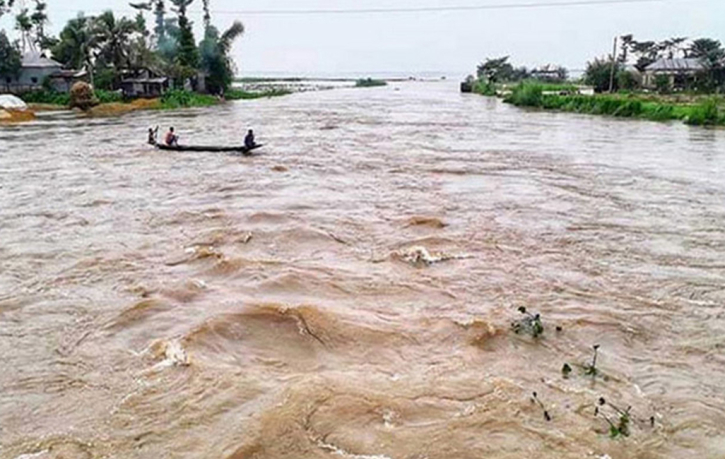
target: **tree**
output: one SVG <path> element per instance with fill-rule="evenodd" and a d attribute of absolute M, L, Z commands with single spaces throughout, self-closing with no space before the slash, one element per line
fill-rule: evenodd
<path fill-rule="evenodd" d="M 509 56 L 505 56 L 505 57 L 486 59 L 486 61 L 478 66 L 477 73 L 479 79 L 488 83 L 495 83 L 501 81 L 510 81 L 514 71 L 514 67 L 508 62 Z"/>
<path fill-rule="evenodd" d="M 229 55 L 233 42 L 244 33 L 244 25 L 240 22 L 234 22 L 234 24 L 220 36 L 216 28 L 210 25 L 206 30 L 205 38 L 200 45 L 202 67 L 207 73 L 207 88 L 210 93 L 220 93 L 227 90 L 233 81 L 234 73 L 234 64 Z"/>
<path fill-rule="evenodd" d="M 640 72 L 644 72 L 646 68 L 660 58 L 660 47 L 653 41 L 638 42 L 634 41 L 631 48 L 632 53 L 638 57 L 635 66 Z"/>
<path fill-rule="evenodd" d="M 634 38 L 632 34 L 628 34 L 620 37 L 621 41 L 621 46 L 620 44 L 621 50 L 619 59 L 621 63 L 626 65 L 628 58 L 629 52 L 632 47 L 634 42 Z"/>
<path fill-rule="evenodd" d="M 94 20 L 93 28 L 92 32 L 94 41 L 99 47 L 99 56 L 106 65 L 111 64 L 117 72 L 118 71 L 128 66 L 132 35 L 138 30 L 136 23 L 126 18 L 117 19 L 112 11 L 106 11 Z"/>
<path fill-rule="evenodd" d="M 176 63 L 188 72 L 190 76 L 197 67 L 199 63 L 199 53 L 195 41 L 192 28 L 192 24 L 188 19 L 186 12 L 188 6 L 192 4 L 194 0 L 171 0 L 178 9 L 178 24 L 180 32 L 179 37 L 179 45 L 176 57 Z"/>
<path fill-rule="evenodd" d="M 664 40 L 658 45 L 661 52 L 663 56 L 665 56 L 669 59 L 674 59 L 677 54 L 683 52 L 682 44 L 686 42 L 688 38 L 682 37 L 677 37 Z"/>
<path fill-rule="evenodd" d="M 688 49 L 688 53 L 690 57 L 699 59 L 706 68 L 704 78 L 699 79 L 703 82 L 700 89 L 711 91 L 717 87 L 725 85 L 725 52 L 720 41 L 716 40 L 703 38 L 694 40 Z"/>
<path fill-rule="evenodd" d="M 593 61 L 588 63 L 584 78 L 585 84 L 593 86 L 596 92 L 604 92 L 609 90 L 610 83 L 612 72 L 612 65 L 616 66 L 613 71 L 618 72 L 621 68 L 621 64 L 617 63 L 613 63 L 611 58 L 598 58 Z M 616 79 L 615 81 L 613 90 L 616 91 L 618 88 Z"/>
<path fill-rule="evenodd" d="M 88 70 L 90 76 L 93 83 L 94 52 L 97 48 L 97 39 L 93 29 L 93 18 L 86 17 L 81 12 L 77 17 L 69 21 L 59 35 L 58 43 L 51 50 L 55 59 L 65 66 L 78 69 L 84 67 Z"/>
<path fill-rule="evenodd" d="M 20 51 L 16 45 L 11 43 L 4 30 L 0 30 L 0 77 L 16 77 L 19 73 L 22 64 L 22 60 Z"/>

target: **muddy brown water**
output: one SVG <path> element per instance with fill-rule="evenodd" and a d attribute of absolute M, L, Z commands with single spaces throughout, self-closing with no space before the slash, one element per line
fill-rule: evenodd
<path fill-rule="evenodd" d="M 187 111 L 137 113 L 114 119 L 80 119 L 52 113 L 26 126 L 0 127 L 0 458 L 290 458 L 424 459 L 453 458 L 725 458 L 725 132 L 679 125 L 523 111 L 486 98 L 462 94 L 450 83 L 397 83 L 380 89 L 345 89 Z M 252 159 L 223 154 L 158 152 L 143 145 L 148 125 L 176 126 L 183 143 L 239 143 L 250 125 L 267 146 Z M 610 439 L 606 420 L 593 414 L 599 397 L 631 413 L 630 437 Z M 546 332 L 540 339 L 511 333 L 521 305 L 541 315 Z M 583 374 L 595 344 L 601 345 L 595 378 Z M 534 390 L 552 418 L 530 400 Z M 561 375 L 564 362 L 574 369 L 568 380 Z M 608 404 L 602 411 L 616 423 L 617 415 Z M 436 263 L 408 262 L 430 254 Z"/>

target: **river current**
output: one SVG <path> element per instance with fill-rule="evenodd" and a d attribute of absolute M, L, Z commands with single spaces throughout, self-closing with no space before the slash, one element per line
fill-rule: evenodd
<path fill-rule="evenodd" d="M 84 458 L 367 459 L 539 458 L 725 458 L 725 132 L 680 125 L 520 110 L 490 98 L 458 94 L 455 83 L 406 82 L 373 89 L 347 88 L 174 112 L 139 112 L 116 118 L 89 119 L 51 113 L 30 124 L 0 127 L 0 455 L 10 459 Z M 144 145 L 148 126 L 176 127 L 184 144 L 239 144 L 250 126 L 265 146 L 257 156 L 161 152 Z M 541 316 L 543 336 L 513 333 L 511 323 L 525 318 L 520 308 Z M 628 433 L 611 439 L 609 421 L 617 427 L 629 406 Z M 598 344 L 596 376 L 586 372 Z"/>

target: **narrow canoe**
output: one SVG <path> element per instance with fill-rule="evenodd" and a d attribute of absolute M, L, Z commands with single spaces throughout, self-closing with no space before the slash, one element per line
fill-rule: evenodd
<path fill-rule="evenodd" d="M 167 151 L 192 152 L 236 152 L 244 154 L 248 154 L 262 146 L 261 144 L 255 146 L 251 148 L 244 146 L 232 146 L 228 147 L 216 146 L 194 146 L 178 145 L 172 146 L 161 144 L 156 144 L 156 148 Z"/>

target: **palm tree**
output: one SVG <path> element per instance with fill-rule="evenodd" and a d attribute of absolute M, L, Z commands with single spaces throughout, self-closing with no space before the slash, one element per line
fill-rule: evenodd
<path fill-rule="evenodd" d="M 241 22 L 236 22 L 220 36 L 218 30 L 213 26 L 207 27 L 204 39 L 200 45 L 202 64 L 203 69 L 207 72 L 207 89 L 213 93 L 221 93 L 226 90 L 230 86 L 234 76 L 234 63 L 229 54 L 234 41 L 244 34 L 245 28 Z"/>
<path fill-rule="evenodd" d="M 97 39 L 93 31 L 91 25 L 94 19 L 85 16 L 81 13 L 75 18 L 70 20 L 63 29 L 60 34 L 58 43 L 52 49 L 53 57 L 67 67 L 76 68 L 80 68 L 84 67 L 89 71 L 92 86 L 93 84 L 93 75 L 94 53 L 97 47 Z"/>
<path fill-rule="evenodd" d="M 128 65 L 128 58 L 130 51 L 131 37 L 137 30 L 137 24 L 126 18 L 116 19 L 112 11 L 106 11 L 94 20 L 94 28 L 93 32 L 100 48 L 100 56 L 108 63 L 112 64 L 114 68 L 118 71 L 124 68 Z"/>

